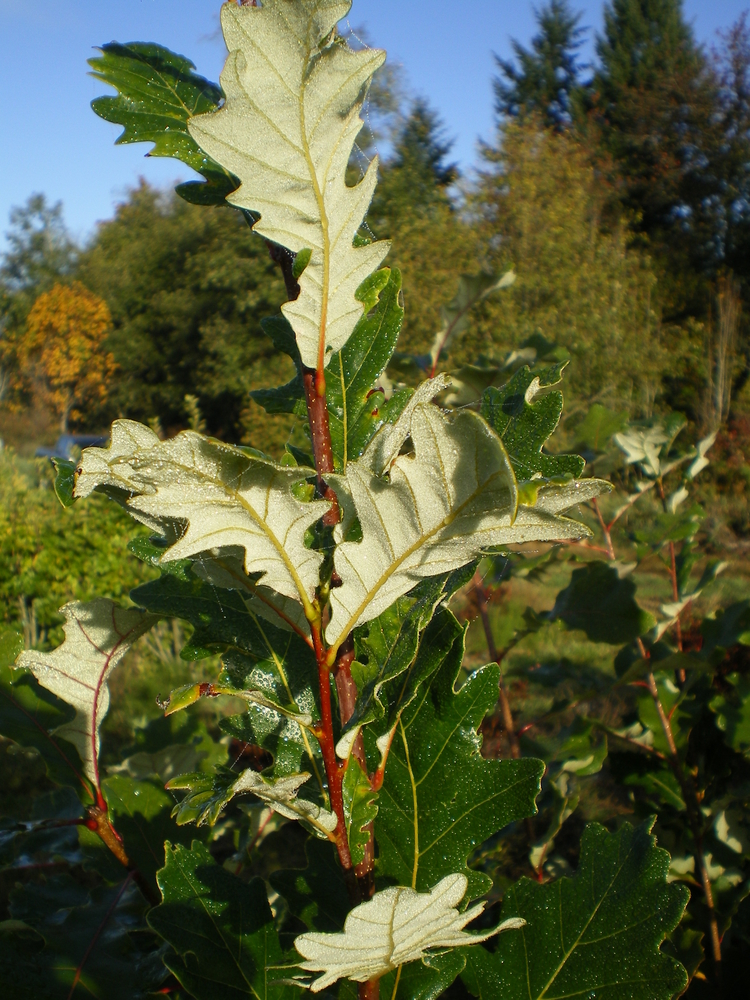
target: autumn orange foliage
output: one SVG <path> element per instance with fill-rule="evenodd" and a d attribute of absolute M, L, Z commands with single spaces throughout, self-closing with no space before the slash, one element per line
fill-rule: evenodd
<path fill-rule="evenodd" d="M 37 299 L 29 314 L 25 331 L 17 347 L 19 363 L 38 392 L 60 417 L 60 428 L 63 433 L 67 433 L 69 420 L 81 418 L 80 411 L 75 408 L 87 402 L 101 402 L 106 398 L 108 384 L 116 368 L 114 357 L 103 349 L 104 341 L 111 327 L 111 315 L 106 303 L 76 281 L 70 286 L 58 284 Z"/>

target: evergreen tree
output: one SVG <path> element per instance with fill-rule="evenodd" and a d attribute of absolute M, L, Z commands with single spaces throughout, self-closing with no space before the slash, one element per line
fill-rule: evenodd
<path fill-rule="evenodd" d="M 573 121 L 575 97 L 580 69 L 576 56 L 586 30 L 579 27 L 581 14 L 572 12 L 567 0 L 552 0 L 534 13 L 540 30 L 532 39 L 531 50 L 526 49 L 517 40 L 511 40 L 518 64 L 494 56 L 502 75 L 494 80 L 497 113 L 502 119 L 523 116 L 533 112 L 541 115 L 546 125 L 560 130 L 569 127 Z"/>
<path fill-rule="evenodd" d="M 604 11 L 605 31 L 596 44 L 601 64 L 593 79 L 593 106 L 598 112 L 604 145 L 619 169 L 623 204 L 632 214 L 637 230 L 645 235 L 664 262 L 667 257 L 672 274 L 685 274 L 692 267 L 709 268 L 713 252 L 713 219 L 710 206 L 716 185 L 707 154 L 715 127 L 716 91 L 702 51 L 696 46 L 691 29 L 683 17 L 682 0 L 614 0 Z"/>
<path fill-rule="evenodd" d="M 401 217 L 405 211 L 429 211 L 442 204 L 448 205 L 447 189 L 459 178 L 456 165 L 446 160 L 454 143 L 445 139 L 443 126 L 437 114 L 424 99 L 418 97 L 396 136 L 392 155 L 383 167 L 381 180 L 368 221 L 389 230 L 383 233 L 378 228 L 378 236 L 390 235 L 391 222 Z"/>
<path fill-rule="evenodd" d="M 721 186 L 720 196 L 717 200 L 717 212 L 719 219 L 717 238 L 717 253 L 726 265 L 746 281 L 750 278 L 750 176 L 747 171 L 750 160 L 750 25 L 746 11 L 729 30 L 721 35 L 722 43 L 720 50 L 714 52 L 714 67 L 719 86 L 720 123 L 719 132 L 720 144 L 715 155 Z"/>

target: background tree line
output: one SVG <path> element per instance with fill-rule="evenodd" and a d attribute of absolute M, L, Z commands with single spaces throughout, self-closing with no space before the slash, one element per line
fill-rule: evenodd
<path fill-rule="evenodd" d="M 694 39 L 679 0 L 615 0 L 605 5 L 604 32 L 596 41 L 596 65 L 583 67 L 579 55 L 586 33 L 568 0 L 551 0 L 537 12 L 538 30 L 528 49 L 514 41 L 515 60 L 497 60 L 495 136 L 482 148 L 479 174 L 461 178 L 437 116 L 424 99 L 409 100 L 393 75 L 385 77 L 371 97 L 379 141 L 388 150 L 366 228 L 395 242 L 389 262 L 403 269 L 407 317 L 401 347 L 414 353 L 428 349 L 459 275 L 515 268 L 519 279 L 509 292 L 487 299 L 474 310 L 472 327 L 450 364 L 481 358 L 489 365 L 531 340 L 570 356 L 571 420 L 594 400 L 639 416 L 680 408 L 700 430 L 727 420 L 731 401 L 740 416 L 750 349 L 741 307 L 750 279 L 750 28 L 745 14 L 708 51 Z M 61 398 L 61 371 L 70 372 L 71 350 L 42 361 L 39 343 L 70 340 L 70 324 L 40 326 L 34 304 L 60 284 L 77 289 L 83 305 L 100 300 L 110 319 L 106 334 L 76 362 L 90 385 L 69 408 L 73 428 L 92 430 L 121 415 L 151 421 L 167 432 L 200 420 L 213 433 L 238 442 L 261 423 L 272 448 L 280 449 L 291 433 L 288 418 L 270 417 L 249 398 L 249 391 L 272 378 L 282 380 L 290 363 L 261 331 L 260 319 L 274 313 L 285 299 L 283 281 L 265 246 L 232 210 L 197 208 L 141 182 L 84 246 L 76 246 L 64 228 L 61 208 L 36 195 L 12 214 L 8 247 L 0 267 L 0 396 L 6 413 Z"/>

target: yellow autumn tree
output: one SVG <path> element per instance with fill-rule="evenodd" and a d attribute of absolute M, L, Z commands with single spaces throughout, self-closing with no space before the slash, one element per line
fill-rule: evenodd
<path fill-rule="evenodd" d="M 67 433 L 70 420 L 81 418 L 79 407 L 86 403 L 100 403 L 106 398 L 109 382 L 117 366 L 113 355 L 105 350 L 104 341 L 111 327 L 111 315 L 106 302 L 76 282 L 69 286 L 58 284 L 37 299 L 29 314 L 25 330 L 19 341 L 17 349 L 20 366 L 36 390 L 59 417 L 61 432 Z"/>

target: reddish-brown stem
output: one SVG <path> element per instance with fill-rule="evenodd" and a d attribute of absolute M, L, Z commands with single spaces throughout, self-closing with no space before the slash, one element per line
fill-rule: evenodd
<path fill-rule="evenodd" d="M 337 691 L 341 723 L 344 727 L 353 716 L 358 692 L 351 673 L 351 665 L 354 660 L 355 652 L 351 635 L 340 647 L 334 668 L 334 677 Z M 371 823 L 368 828 L 369 838 L 363 861 L 358 864 L 355 869 L 359 884 L 361 896 L 365 900 L 370 899 L 374 892 L 374 829 Z M 351 756 L 359 762 L 365 774 L 369 773 L 362 734 L 360 732 L 353 744 Z"/>
<path fill-rule="evenodd" d="M 335 843 L 346 881 L 352 903 L 356 904 L 361 901 L 359 889 L 353 868 L 346 831 L 342 788 L 345 769 L 336 757 L 332 710 L 331 685 L 331 675 L 326 663 L 326 650 L 323 644 L 320 629 L 313 624 L 312 632 L 318 668 L 321 715 L 321 724 L 317 734 L 325 767 L 331 808 L 339 821 L 335 833 Z"/>
<path fill-rule="evenodd" d="M 372 980 L 367 983 L 359 984 L 358 993 L 358 1000 L 379 1000 L 380 993 L 379 988 L 379 980 Z"/>
<path fill-rule="evenodd" d="M 316 388 L 316 371 L 305 367 L 303 371 L 303 380 L 306 396 L 310 431 L 318 480 L 318 491 L 320 496 L 331 502 L 331 509 L 323 519 L 325 526 L 333 526 L 339 523 L 340 515 L 337 496 L 334 490 L 326 484 L 325 477 L 334 471 L 334 465 L 327 403 L 325 395 L 320 396 Z"/>
<path fill-rule="evenodd" d="M 132 864 L 126 852 L 121 838 L 110 822 L 105 804 L 104 810 L 97 805 L 87 808 L 84 823 L 88 829 L 97 834 L 102 841 L 121 864 L 127 869 L 129 876 L 138 886 L 148 903 L 155 907 L 161 902 L 160 898 L 144 875 Z"/>
<path fill-rule="evenodd" d="M 593 498 L 592 504 L 597 515 L 604 537 L 608 556 L 611 561 L 615 561 L 616 557 L 612 541 L 610 527 L 605 522 L 598 503 L 597 498 Z"/>
<path fill-rule="evenodd" d="M 721 965 L 721 944 L 711 884 L 703 852 L 703 822 L 697 790 L 690 776 L 686 774 L 679 757 L 670 722 L 661 702 L 654 674 L 650 672 L 647 679 L 648 685 L 669 749 L 669 763 L 682 792 L 685 801 L 688 820 L 695 846 L 695 859 L 699 870 L 708 912 L 713 959 L 718 975 Z"/>
<path fill-rule="evenodd" d="M 372 834 L 364 864 L 368 867 L 363 877 L 358 878 L 360 866 L 354 871 L 346 833 L 342 791 L 344 768 L 336 758 L 331 705 L 331 676 L 319 626 L 311 626 L 313 641 L 318 667 L 321 709 L 321 726 L 318 735 L 327 776 L 331 807 L 338 819 L 336 845 L 351 901 L 354 905 L 371 896 L 374 886 L 372 875 L 374 843 Z M 325 342 L 321 340 L 320 355 L 317 370 L 304 368 L 302 372 L 307 404 L 310 432 L 317 475 L 319 495 L 330 502 L 330 509 L 323 519 L 324 526 L 333 527 L 341 521 L 337 493 L 325 482 L 325 477 L 334 472 L 334 465 L 327 404 L 324 369 Z M 335 668 L 342 726 L 351 718 L 356 700 L 356 687 L 351 676 L 350 666 L 354 652 L 344 643 L 341 647 Z M 269 243 L 270 256 L 281 266 L 289 299 L 296 300 L 301 292 L 293 273 L 293 260 L 283 248 Z M 379 1000 L 379 982 L 360 984 L 358 991 L 359 1000 Z M 352 751 L 367 772 L 363 742 L 360 736 Z M 242 0 L 254 6 L 254 0 Z M 331 581 L 334 586 L 337 581 L 335 574 Z"/>

